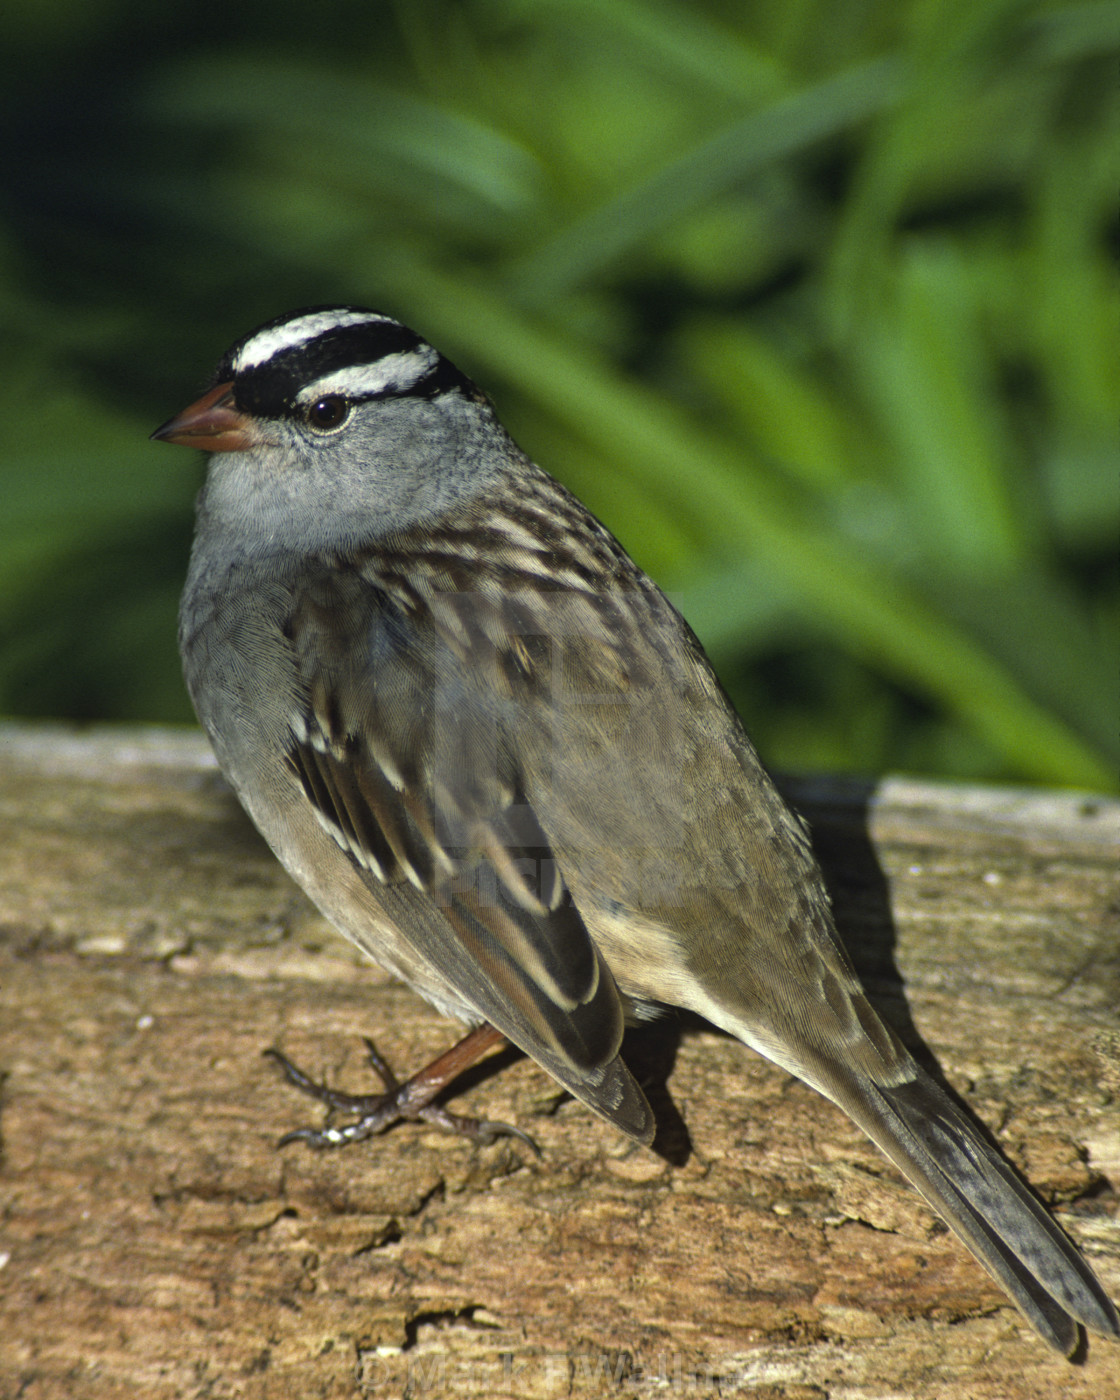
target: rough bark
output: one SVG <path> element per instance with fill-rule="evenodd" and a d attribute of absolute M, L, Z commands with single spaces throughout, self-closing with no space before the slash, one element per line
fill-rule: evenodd
<path fill-rule="evenodd" d="M 282 1130 L 321 1117 L 260 1055 L 271 1044 L 341 1087 L 367 1087 L 361 1035 L 370 1034 L 397 1069 L 416 1069 L 459 1030 L 364 961 L 327 927 L 281 871 L 223 786 L 199 735 L 5 726 L 0 743 L 0 1397 L 518 1396 L 995 1397 L 1120 1395 L 1120 1346 L 1094 1339 L 1082 1365 L 1055 1358 L 950 1234 L 839 1111 L 765 1061 L 704 1027 L 668 1021 L 638 1037 L 631 1059 L 649 1081 L 662 1128 L 657 1152 L 635 1147 L 566 1096 L 534 1065 L 508 1054 L 470 1078 L 453 1107 L 518 1124 L 541 1143 L 541 1158 L 510 1138 L 482 1148 L 414 1124 L 338 1154 L 274 1145 Z M 1120 805 L 1105 799 L 888 780 L 875 786 L 828 781 L 790 785 L 818 840 L 846 938 L 878 1006 L 969 1104 L 1083 1247 L 1112 1295 L 1120 1295 L 1120 904 L 1117 871 Z"/>

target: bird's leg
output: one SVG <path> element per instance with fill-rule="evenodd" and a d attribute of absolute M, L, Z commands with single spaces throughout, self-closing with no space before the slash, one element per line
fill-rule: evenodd
<path fill-rule="evenodd" d="M 514 1126 L 454 1114 L 433 1102 L 457 1077 L 483 1057 L 490 1049 L 506 1043 L 505 1036 L 488 1024 L 482 1024 L 402 1084 L 368 1038 L 365 1042 L 372 1068 L 384 1086 L 382 1094 L 354 1095 L 335 1090 L 310 1078 L 276 1048 L 264 1052 L 277 1061 L 293 1086 L 335 1109 L 358 1115 L 355 1121 L 341 1127 L 303 1128 L 287 1132 L 280 1140 L 279 1146 L 299 1140 L 314 1148 L 342 1147 L 365 1139 L 402 1120 L 425 1121 L 480 1142 L 490 1142 L 500 1135 L 518 1137 L 540 1155 L 535 1141 Z"/>

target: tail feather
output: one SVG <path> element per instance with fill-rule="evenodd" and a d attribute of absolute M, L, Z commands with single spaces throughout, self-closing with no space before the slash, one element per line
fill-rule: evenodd
<path fill-rule="evenodd" d="M 1089 1265 L 1012 1168 L 989 1146 L 939 1087 L 915 1065 L 916 1078 L 887 1088 L 863 1078 L 838 1086 L 832 1073 L 826 1090 L 894 1163 L 1000 1283 L 1047 1343 L 1069 1356 L 1079 1343 L 1076 1322 L 1105 1335 L 1120 1336 L 1120 1318 Z"/>

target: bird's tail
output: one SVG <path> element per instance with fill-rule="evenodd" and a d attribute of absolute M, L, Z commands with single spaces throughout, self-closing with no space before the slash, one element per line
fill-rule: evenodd
<path fill-rule="evenodd" d="M 824 1071 L 817 1084 L 853 1118 L 1002 1285 L 1042 1337 L 1057 1350 L 1069 1356 L 1079 1343 L 1076 1321 L 1097 1332 L 1120 1337 L 1120 1318 L 1090 1266 L 1016 1173 L 980 1135 L 941 1088 L 911 1060 L 916 1077 L 886 1088 L 863 1076 Z"/>

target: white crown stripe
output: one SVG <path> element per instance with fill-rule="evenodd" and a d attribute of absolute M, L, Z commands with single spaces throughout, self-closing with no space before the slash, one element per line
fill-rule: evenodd
<path fill-rule="evenodd" d="M 305 314 L 263 331 L 252 337 L 238 352 L 233 365 L 236 374 L 263 364 L 282 351 L 290 350 L 329 331 L 360 324 L 392 322 L 392 318 L 374 312 L 330 310 Z"/>
<path fill-rule="evenodd" d="M 414 349 L 390 354 L 370 363 L 346 366 L 321 377 L 299 391 L 294 402 L 301 405 L 309 404 L 329 394 L 355 398 L 405 391 L 425 377 L 437 363 L 438 353 L 431 347 L 423 343 Z"/>

